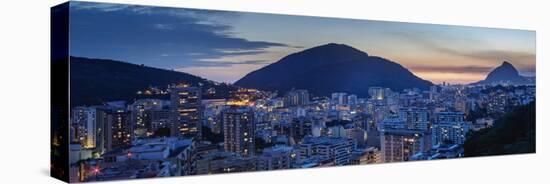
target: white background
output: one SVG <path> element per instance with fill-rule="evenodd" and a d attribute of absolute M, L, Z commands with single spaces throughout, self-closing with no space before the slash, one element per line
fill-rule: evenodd
<path fill-rule="evenodd" d="M 545 4 L 544 0 L 522 0 L 516 1 L 494 0 L 460 0 L 447 2 L 440 0 L 384 0 L 370 1 L 332 0 L 328 1 L 280 0 L 193 0 L 189 1 L 149 0 L 103 0 L 103 2 L 114 2 L 182 7 L 276 13 L 396 21 L 524 29 L 537 30 L 537 153 L 535 154 L 407 163 L 284 171 L 247 173 L 210 176 L 178 177 L 165 179 L 124 181 L 115 183 L 198 183 L 202 184 L 217 183 L 383 183 L 411 182 L 417 183 L 548 183 L 550 156 L 548 142 L 548 115 L 549 93 L 548 82 L 550 71 L 548 62 L 550 27 L 550 5 Z M 49 7 L 64 2 L 59 0 L 39 0 L 33 1 L 3 0 L 0 7 L 0 121 L 0 183 L 62 183 L 49 177 Z"/>

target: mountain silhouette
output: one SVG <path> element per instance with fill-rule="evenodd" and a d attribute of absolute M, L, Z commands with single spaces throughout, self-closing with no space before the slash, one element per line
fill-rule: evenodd
<path fill-rule="evenodd" d="M 426 89 L 433 84 L 418 77 L 402 66 L 396 63 L 381 57 L 371 56 L 364 52 L 347 45 L 331 43 L 324 45 L 318 46 L 295 53 L 289 55 L 276 62 L 248 74 L 233 84 L 242 87 L 253 88 L 262 90 L 286 92 L 294 88 L 299 89 L 305 89 L 314 95 L 327 96 L 335 92 L 346 92 L 356 94 L 362 96 L 368 96 L 368 89 L 375 86 L 386 87 L 395 91 L 399 91 L 408 88 L 415 88 Z"/>
<path fill-rule="evenodd" d="M 500 84 L 506 83 L 509 84 L 526 84 L 533 83 L 533 82 L 532 78 L 525 77 L 520 75 L 518 71 L 512 64 L 505 60 L 502 64 L 491 71 L 484 80 L 474 83 L 472 84 L 475 85 Z"/>
<path fill-rule="evenodd" d="M 152 87 L 166 88 L 166 85 L 183 82 L 195 86 L 202 85 L 203 90 L 211 88 L 216 89 L 216 95 L 211 98 L 223 98 L 229 95 L 229 91 L 234 90 L 235 87 L 225 84 L 219 84 L 203 78 L 186 73 L 161 69 L 112 60 L 102 59 L 95 59 L 79 57 L 70 57 L 70 92 L 71 106 L 88 105 L 99 105 L 105 102 L 123 100 L 129 101 L 138 98 L 145 98 L 136 94 L 137 91 Z"/>

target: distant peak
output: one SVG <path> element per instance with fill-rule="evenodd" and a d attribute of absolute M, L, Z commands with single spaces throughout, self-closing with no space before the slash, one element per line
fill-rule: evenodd
<path fill-rule="evenodd" d="M 518 71 L 512 64 L 507 61 L 503 61 L 502 64 L 491 71 L 486 78 L 485 81 L 491 83 L 489 82 L 507 81 L 524 82 L 525 80 L 524 78 L 520 76 Z"/>
<path fill-rule="evenodd" d="M 315 47 L 314 48 L 332 47 L 347 48 L 351 48 L 356 49 L 350 46 L 345 44 L 333 43 L 329 43 L 327 44 L 326 44 Z"/>
<path fill-rule="evenodd" d="M 333 43 L 331 43 L 333 42 L 322 45 L 321 45 L 307 49 L 304 51 L 312 50 L 316 50 L 326 52 L 335 52 L 339 53 L 348 52 L 365 54 L 369 55 L 366 52 L 362 51 L 351 46 L 345 44 Z"/>
<path fill-rule="evenodd" d="M 500 65 L 502 66 L 509 66 L 513 67 L 513 65 L 507 61 L 503 61 L 504 62 Z"/>
<path fill-rule="evenodd" d="M 501 65 L 494 70 L 504 70 L 513 71 L 511 72 L 517 73 L 517 69 L 510 63 L 507 61 L 503 61 Z"/>
<path fill-rule="evenodd" d="M 336 43 L 330 42 L 332 43 L 328 43 L 324 45 L 320 45 L 323 46 L 346 46 L 350 47 L 348 45 Z"/>

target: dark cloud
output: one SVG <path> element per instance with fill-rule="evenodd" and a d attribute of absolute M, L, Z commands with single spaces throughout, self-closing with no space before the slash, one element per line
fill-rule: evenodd
<path fill-rule="evenodd" d="M 221 61 L 202 61 L 193 66 L 196 67 L 227 67 L 237 65 L 245 65 L 250 64 L 254 65 L 259 64 L 269 64 L 270 62 L 271 61 L 261 60 L 248 60 L 244 61 L 235 62 Z M 191 67 L 189 66 L 185 66 L 181 68 Z"/>
<path fill-rule="evenodd" d="M 490 63 L 499 63 L 503 61 L 509 61 L 515 63 L 530 63 L 535 61 L 535 53 L 528 52 L 514 51 L 496 50 L 488 48 L 484 50 L 482 49 L 470 49 L 475 48 L 488 44 L 480 40 L 475 39 L 466 36 L 449 34 L 445 32 L 435 32 L 388 32 L 394 36 L 409 42 L 412 44 L 418 45 L 429 50 L 433 50 L 440 53 L 468 58 L 472 59 L 488 61 Z M 438 43 L 436 40 L 461 40 L 466 46 L 459 49 L 451 47 L 442 43 Z"/>
<path fill-rule="evenodd" d="M 257 41 L 236 37 L 232 31 L 233 27 L 226 23 L 230 19 L 236 18 L 238 14 L 230 12 L 203 10 L 194 10 L 174 8 L 164 8 L 144 6 L 132 6 L 115 4 L 71 2 L 71 55 L 95 58 L 104 58 L 113 59 L 163 68 L 176 68 L 196 66 L 230 66 L 236 63 L 223 64 L 225 62 L 217 62 L 205 63 L 205 60 L 214 60 L 229 56 L 262 54 L 268 47 L 290 47 L 286 44 L 263 41 Z M 243 61 L 242 63 L 255 63 L 250 61 Z"/>
<path fill-rule="evenodd" d="M 474 73 L 485 74 L 490 72 L 494 67 L 478 66 L 459 66 L 461 67 L 455 66 L 414 66 L 409 69 L 420 72 L 431 72 L 452 73 Z"/>
<path fill-rule="evenodd" d="M 448 54 L 475 59 L 495 62 L 496 61 L 529 62 L 535 62 L 535 54 L 526 52 L 507 51 L 495 50 L 483 50 L 477 51 L 457 50 L 444 47 L 434 44 L 432 48 L 440 52 Z"/>

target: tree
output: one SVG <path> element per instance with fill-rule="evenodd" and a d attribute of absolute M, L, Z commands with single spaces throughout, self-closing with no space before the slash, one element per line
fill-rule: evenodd
<path fill-rule="evenodd" d="M 466 157 L 496 155 L 511 154 L 528 153 L 534 153 L 536 149 L 536 131 L 535 127 L 536 119 L 536 108 L 535 101 L 525 106 L 521 106 L 505 114 L 500 118 L 496 120 L 494 126 L 490 128 L 483 129 L 479 131 L 469 134 L 464 146 L 465 154 Z"/>
<path fill-rule="evenodd" d="M 488 116 L 487 109 L 487 108 L 480 108 L 475 111 L 470 111 L 466 117 L 466 120 L 469 121 L 475 122 L 475 121 L 480 118 L 486 117 Z"/>

